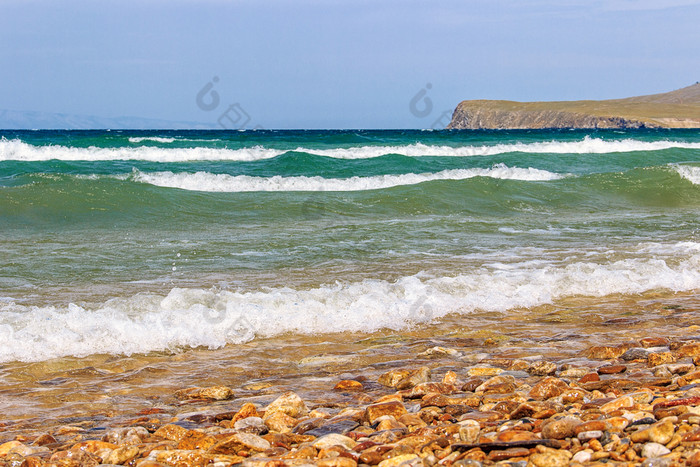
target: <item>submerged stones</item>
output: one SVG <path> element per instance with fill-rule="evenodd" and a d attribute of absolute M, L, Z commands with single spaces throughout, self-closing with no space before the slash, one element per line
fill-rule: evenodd
<path fill-rule="evenodd" d="M 76 424 L 36 435 L 5 439 L 0 444 L 0 465 L 35 466 L 129 465 L 134 467 L 203 466 L 297 467 L 304 465 L 335 467 L 381 466 L 458 467 L 499 465 L 504 467 L 601 465 L 700 466 L 700 368 L 696 367 L 694 342 L 673 343 L 656 338 L 599 348 L 588 355 L 618 355 L 614 357 L 562 362 L 495 358 L 473 365 L 451 362 L 444 366 L 395 369 L 374 377 L 328 383 L 328 401 L 317 395 L 309 399 L 288 391 L 273 399 L 263 394 L 231 402 L 224 387 L 186 389 L 176 393 L 177 401 L 189 411 L 186 415 L 136 418 L 124 426 L 93 432 Z M 640 356 L 669 353 L 674 361 L 648 367 L 656 360 Z M 190 412 L 196 406 L 205 406 L 203 414 Z"/>

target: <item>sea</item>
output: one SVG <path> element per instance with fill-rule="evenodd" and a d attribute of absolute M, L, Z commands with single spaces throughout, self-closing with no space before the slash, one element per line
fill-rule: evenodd
<path fill-rule="evenodd" d="M 524 354 L 556 340 L 562 352 L 594 334 L 604 342 L 607 330 L 645 333 L 691 327 L 698 321 L 700 282 L 700 130 L 648 130 L 426 131 L 412 130 L 102 131 L 0 131 L 0 379 L 6 387 L 27 388 L 37 398 L 49 387 L 63 395 L 44 407 L 68 407 L 66 394 L 78 394 L 72 378 L 88 377 L 81 391 L 94 382 L 95 398 L 109 381 L 114 389 L 124 386 L 124 371 L 144 376 L 144 368 L 156 368 L 173 387 L 230 370 L 230 378 L 273 378 L 285 372 L 327 369 L 342 360 L 344 370 L 410 357 L 410 346 L 420 341 L 422 350 L 448 344 L 450 337 L 521 347 Z M 27 395 L 4 401 L 18 414 L 26 409 Z"/>

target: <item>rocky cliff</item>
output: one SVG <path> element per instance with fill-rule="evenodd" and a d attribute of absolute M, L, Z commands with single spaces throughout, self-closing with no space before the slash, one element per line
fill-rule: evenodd
<path fill-rule="evenodd" d="M 667 93 L 618 99 L 595 101 L 524 102 L 485 100 L 469 100 L 461 102 L 454 111 L 448 129 L 533 129 L 556 128 L 580 128 L 584 129 L 607 128 L 700 128 L 700 82 L 691 86 Z"/>

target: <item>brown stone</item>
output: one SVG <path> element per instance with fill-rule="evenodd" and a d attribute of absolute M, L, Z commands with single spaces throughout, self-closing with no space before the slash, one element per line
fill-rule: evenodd
<path fill-rule="evenodd" d="M 293 392 L 287 392 L 271 403 L 265 410 L 264 419 L 275 413 L 282 413 L 294 418 L 299 418 L 307 415 L 309 411 L 305 403 L 298 395 Z"/>
<path fill-rule="evenodd" d="M 50 457 L 49 461 L 59 465 L 89 467 L 95 467 L 102 463 L 100 458 L 93 454 L 83 450 L 69 450 L 67 451 L 57 451 Z"/>
<path fill-rule="evenodd" d="M 673 354 L 674 353 L 668 352 L 660 352 L 658 353 L 649 353 L 647 363 L 649 367 L 657 366 L 662 364 L 675 363 L 676 359 Z"/>
<path fill-rule="evenodd" d="M 531 364 L 527 370 L 528 373 L 535 376 L 546 376 L 555 374 L 557 367 L 555 363 L 547 361 L 536 361 Z"/>
<path fill-rule="evenodd" d="M 410 389 L 419 384 L 424 383 L 429 381 L 431 373 L 429 367 L 422 367 L 418 369 L 413 371 L 406 377 L 398 382 L 395 387 L 399 390 Z"/>
<path fill-rule="evenodd" d="M 47 433 L 45 433 L 36 438 L 33 442 L 32 445 L 39 446 L 44 446 L 44 445 L 56 443 L 57 441 L 54 437 Z"/>
<path fill-rule="evenodd" d="M 199 431 L 189 430 L 182 438 L 177 445 L 177 449 L 188 450 L 201 449 L 205 450 L 217 443 L 215 438 Z"/>
<path fill-rule="evenodd" d="M 496 462 L 517 457 L 526 457 L 530 455 L 529 449 L 520 447 L 516 447 L 503 450 L 495 450 L 491 451 L 488 455 L 488 459 L 492 461 Z"/>
<path fill-rule="evenodd" d="M 500 442 L 511 442 L 530 441 L 540 439 L 536 434 L 529 431 L 515 430 L 509 430 L 501 432 L 497 435 L 496 440 Z"/>
<path fill-rule="evenodd" d="M 273 414 L 264 418 L 264 423 L 271 431 L 279 433 L 287 433 L 291 432 L 293 428 L 297 425 L 298 421 L 294 418 L 282 412 L 274 412 Z"/>
<path fill-rule="evenodd" d="M 405 379 L 409 376 L 410 372 L 409 370 L 390 370 L 390 371 L 381 375 L 378 380 L 378 383 L 383 385 L 389 387 L 395 388 L 401 380 Z"/>
<path fill-rule="evenodd" d="M 333 389 L 337 391 L 362 391 L 364 388 L 361 382 L 353 380 L 342 380 L 337 383 Z"/>
<path fill-rule="evenodd" d="M 348 457 L 342 456 L 336 456 L 338 457 L 326 458 L 317 460 L 315 463 L 318 467 L 356 467 L 357 463 L 355 460 Z"/>
<path fill-rule="evenodd" d="M 618 346 L 614 347 L 608 346 L 596 346 L 589 348 L 587 354 L 589 358 L 594 359 L 601 360 L 614 359 L 620 357 L 625 351 L 629 349 L 629 346 Z"/>
<path fill-rule="evenodd" d="M 674 432 L 674 424 L 669 420 L 664 420 L 664 421 L 656 423 L 646 429 L 635 432 L 630 435 L 631 440 L 636 443 L 643 443 L 649 441 L 665 445 L 667 443 L 673 438 Z"/>
<path fill-rule="evenodd" d="M 659 337 L 647 337 L 640 340 L 640 345 L 645 348 L 656 347 L 661 347 L 669 345 L 669 341 L 667 338 Z"/>
<path fill-rule="evenodd" d="M 554 377 L 545 377 L 531 389 L 529 396 L 534 399 L 539 400 L 544 400 L 558 396 L 568 389 L 569 389 L 568 385 L 563 381 Z"/>
<path fill-rule="evenodd" d="M 260 414 L 258 413 L 255 405 L 251 403 L 245 403 L 241 408 L 230 420 L 230 426 L 232 427 L 239 420 L 251 417 L 260 417 Z"/>
<path fill-rule="evenodd" d="M 576 427 L 582 423 L 580 419 L 572 417 L 565 417 L 560 419 L 551 421 L 551 422 L 543 424 L 542 429 L 542 437 L 549 439 L 565 439 L 574 436 Z"/>
<path fill-rule="evenodd" d="M 700 342 L 693 342 L 682 345 L 676 350 L 676 354 L 681 358 L 686 357 L 693 357 L 700 356 Z"/>
<path fill-rule="evenodd" d="M 270 449 L 271 445 L 269 441 L 259 436 L 248 433 L 236 433 L 232 435 L 212 446 L 209 450 L 210 453 L 223 454 L 236 454 L 241 451 L 252 452 L 262 452 Z"/>
<path fill-rule="evenodd" d="M 390 415 L 396 418 L 400 417 L 402 415 L 407 413 L 407 411 L 402 403 L 397 401 L 386 402 L 377 404 L 373 404 L 367 407 L 366 412 L 366 419 L 372 424 L 378 418 L 385 415 Z"/>
<path fill-rule="evenodd" d="M 588 373 L 582 377 L 577 381 L 580 383 L 585 383 L 601 381 L 599 376 L 598 373 Z"/>
<path fill-rule="evenodd" d="M 103 459 L 103 463 L 106 464 L 121 465 L 125 464 L 138 456 L 140 451 L 138 447 L 134 446 L 122 446 L 113 450 Z"/>
<path fill-rule="evenodd" d="M 610 425 L 604 421 L 598 420 L 592 420 L 590 421 L 584 422 L 580 424 L 574 428 L 574 434 L 577 435 L 582 432 L 595 431 L 605 431 L 609 429 Z"/>
<path fill-rule="evenodd" d="M 600 374 L 616 374 L 625 372 L 628 368 L 624 365 L 608 365 L 598 368 L 597 372 Z"/>
<path fill-rule="evenodd" d="M 154 436 L 174 441 L 179 441 L 183 439 L 189 430 L 177 425 L 168 424 L 159 428 L 154 434 Z"/>
<path fill-rule="evenodd" d="M 175 392 L 175 397 L 180 400 L 206 399 L 209 400 L 227 400 L 234 397 L 234 393 L 230 388 L 223 386 L 212 386 L 214 387 L 202 388 L 195 387 L 181 390 Z"/>

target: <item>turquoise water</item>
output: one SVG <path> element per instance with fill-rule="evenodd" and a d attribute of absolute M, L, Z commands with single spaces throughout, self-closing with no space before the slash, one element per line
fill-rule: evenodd
<path fill-rule="evenodd" d="M 523 131 L 511 132 L 431 131 L 0 131 L 0 338 L 0 361 L 38 360 L 71 355 L 145 352 L 201 346 L 216 347 L 284 333 L 375 331 L 432 323 L 447 315 L 521 310 L 567 298 L 638 294 L 650 291 L 691 292 L 700 290 L 700 131 L 647 131 Z"/>

